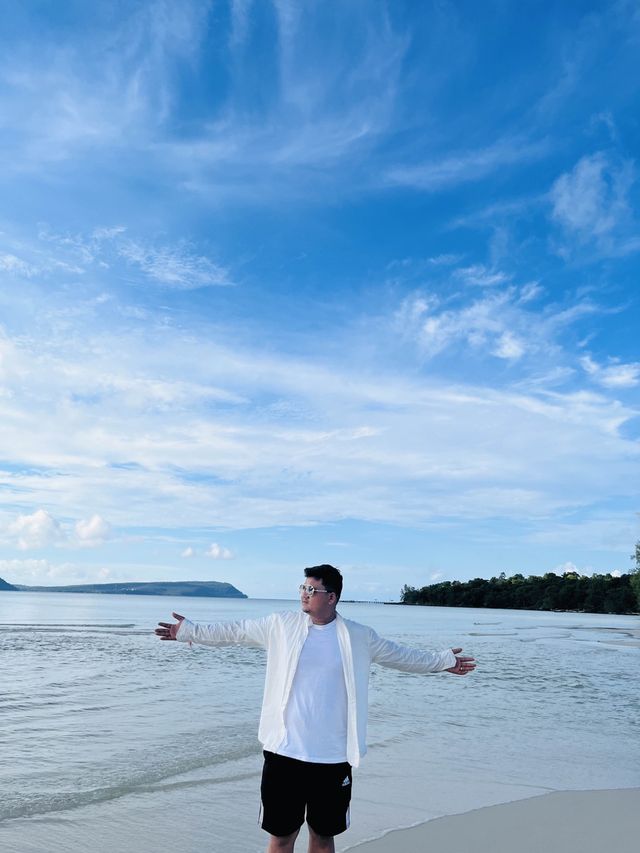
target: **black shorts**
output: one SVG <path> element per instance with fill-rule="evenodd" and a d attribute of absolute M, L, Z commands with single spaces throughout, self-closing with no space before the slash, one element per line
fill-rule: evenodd
<path fill-rule="evenodd" d="M 273 836 L 287 836 L 299 829 L 306 818 L 307 823 L 319 836 L 334 836 L 343 832 L 349 827 L 349 806 L 351 798 L 352 780 L 350 763 L 328 764 L 310 763 L 264 751 L 264 763 L 261 786 L 262 810 L 262 828 Z"/>

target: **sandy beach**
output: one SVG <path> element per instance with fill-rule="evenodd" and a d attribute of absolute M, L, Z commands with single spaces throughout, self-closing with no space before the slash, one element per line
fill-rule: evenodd
<path fill-rule="evenodd" d="M 390 832 L 382 838 L 349 848 L 358 853 L 409 853 L 479 853 L 484 850 L 495 853 L 602 853 L 606 850 L 614 850 L 618 853 L 634 853 L 638 850 L 639 836 L 640 788 L 633 789 L 555 792 L 531 798 L 479 809 L 463 814 L 438 818 L 411 828 Z"/>

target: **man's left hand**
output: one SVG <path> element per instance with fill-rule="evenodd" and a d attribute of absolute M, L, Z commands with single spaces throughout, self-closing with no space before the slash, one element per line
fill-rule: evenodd
<path fill-rule="evenodd" d="M 468 656 L 460 656 L 459 654 L 462 650 L 462 648 L 451 649 L 456 657 L 456 665 L 446 670 L 446 671 L 456 675 L 466 675 L 473 671 L 476 667 L 475 658 Z"/>

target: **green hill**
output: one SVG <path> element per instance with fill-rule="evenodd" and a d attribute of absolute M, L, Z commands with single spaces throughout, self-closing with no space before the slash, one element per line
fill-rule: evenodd
<path fill-rule="evenodd" d="M 181 581 L 179 582 L 136 582 L 55 586 L 32 586 L 20 585 L 12 586 L 8 584 L 2 588 L 20 591 L 39 592 L 54 592 L 141 595 L 160 595 L 183 596 L 240 598 L 248 598 L 245 594 L 229 583 L 213 581 Z"/>

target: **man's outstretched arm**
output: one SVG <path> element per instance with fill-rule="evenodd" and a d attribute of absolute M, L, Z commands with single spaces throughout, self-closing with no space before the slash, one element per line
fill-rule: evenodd
<path fill-rule="evenodd" d="M 458 655 L 462 648 L 447 649 L 440 651 L 427 651 L 397 643 L 391 640 L 380 637 L 374 630 L 370 628 L 370 642 L 371 660 L 383 666 L 409 672 L 426 673 L 446 671 L 458 675 L 466 675 L 475 668 L 475 660 L 471 657 Z"/>
<path fill-rule="evenodd" d="M 268 644 L 272 617 L 222 622 L 218 622 L 210 624 L 194 622 L 174 612 L 173 617 L 178 620 L 176 623 L 160 622 L 154 633 L 162 640 L 172 640 L 214 646 L 234 645 L 238 644 L 266 648 Z"/>

